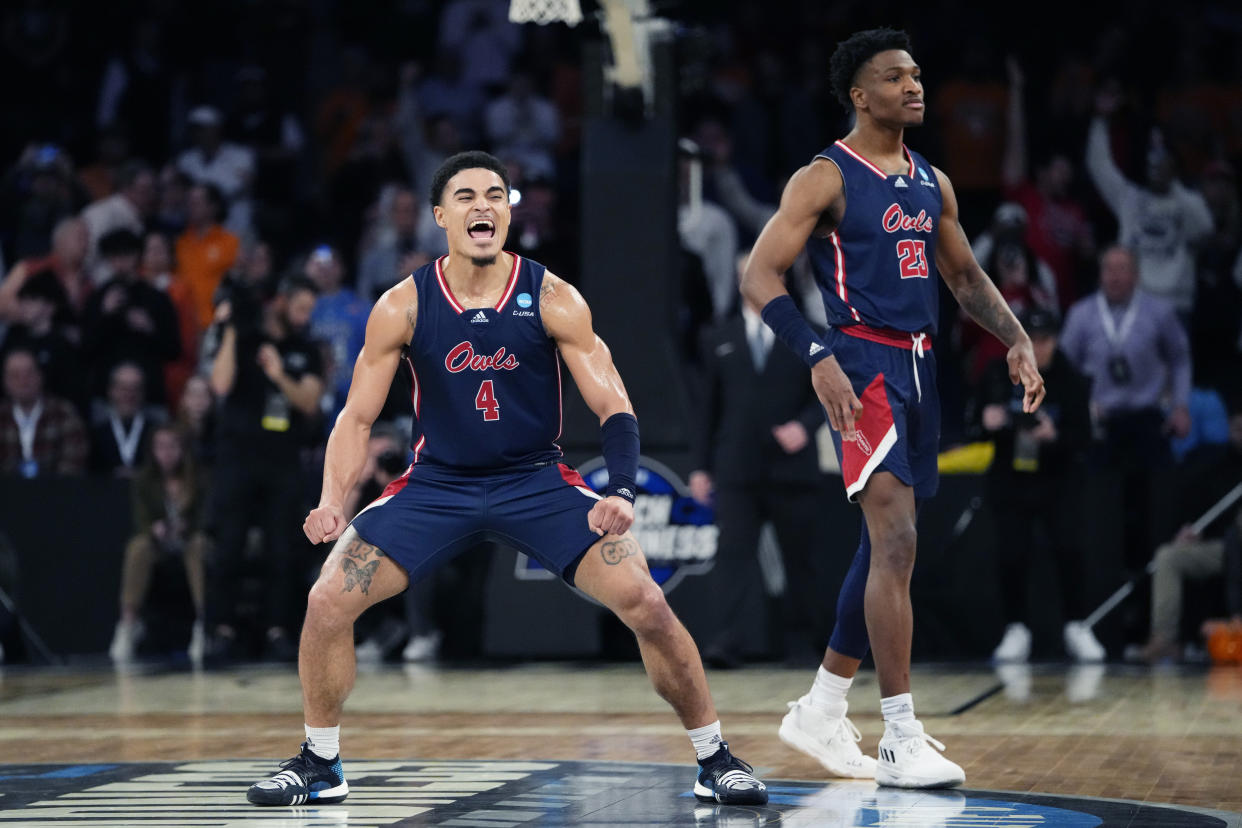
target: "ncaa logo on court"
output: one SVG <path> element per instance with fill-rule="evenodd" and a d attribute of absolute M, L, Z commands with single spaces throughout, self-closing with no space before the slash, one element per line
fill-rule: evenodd
<path fill-rule="evenodd" d="M 712 568 L 716 554 L 719 529 L 714 523 L 714 511 L 692 499 L 687 486 L 675 472 L 657 461 L 640 455 L 635 480 L 637 490 L 634 505 L 635 522 L 630 530 L 643 549 L 652 577 L 665 593 L 671 592 L 687 575 L 703 575 Z M 608 485 L 608 472 L 602 457 L 596 457 L 580 465 L 577 470 L 591 489 L 602 495 Z M 520 580 L 556 577 L 532 559 L 520 555 L 516 575 Z"/>
<path fill-rule="evenodd" d="M 530 308 L 533 303 L 532 296 L 528 293 L 523 292 L 518 294 L 515 300 L 518 306 L 524 309 Z"/>

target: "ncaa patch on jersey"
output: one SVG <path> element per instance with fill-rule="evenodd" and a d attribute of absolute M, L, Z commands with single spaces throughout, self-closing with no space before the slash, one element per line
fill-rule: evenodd
<path fill-rule="evenodd" d="M 529 293 L 523 292 L 517 295 L 515 300 L 518 306 L 525 309 L 530 307 L 533 303 L 532 297 Z"/>

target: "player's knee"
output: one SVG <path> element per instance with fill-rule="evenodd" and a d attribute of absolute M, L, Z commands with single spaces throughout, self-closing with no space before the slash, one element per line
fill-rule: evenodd
<path fill-rule="evenodd" d="M 913 525 L 892 528 L 881 537 L 872 537 L 871 566 L 891 571 L 908 572 L 913 568 L 917 544 L 917 531 Z"/>
<path fill-rule="evenodd" d="M 653 582 L 634 591 L 618 609 L 618 615 L 623 622 L 638 635 L 650 635 L 659 633 L 675 620 L 661 589 Z"/>
<path fill-rule="evenodd" d="M 310 590 L 307 603 L 307 623 L 329 626 L 352 624 L 355 614 L 343 599 L 339 590 L 335 589 L 324 579 L 320 578 Z"/>

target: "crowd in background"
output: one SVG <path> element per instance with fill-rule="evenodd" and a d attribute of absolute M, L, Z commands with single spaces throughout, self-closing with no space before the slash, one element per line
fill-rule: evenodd
<path fill-rule="evenodd" d="M 290 659 L 304 577 L 315 558 L 296 529 L 315 497 L 326 432 L 344 400 L 369 307 L 382 291 L 447 249 L 427 203 L 431 175 L 443 159 L 462 149 L 485 148 L 504 160 L 519 191 L 507 248 L 540 261 L 572 282 L 578 270 L 578 192 L 582 107 L 580 40 L 570 28 L 510 25 L 507 0 L 406 0 L 385 6 L 333 2 L 75 4 L 22 0 L 0 12 L 0 63 L 11 80 L 0 125 L 0 356 L 0 473 L 21 476 L 107 474 L 133 480 L 135 537 L 126 548 L 117 655 L 133 653 L 150 569 L 159 549 L 182 554 L 195 609 L 191 653 L 235 656 L 246 623 L 258 630 L 253 652 Z M 1006 474 L 1073 474 L 1077 463 L 1116 463 L 1126 474 L 1127 515 L 1142 514 L 1158 476 L 1242 451 L 1238 417 L 1242 387 L 1242 16 L 1224 2 L 1183 18 L 1151 2 L 1123 19 L 1081 8 L 1068 32 L 1045 15 L 1010 52 L 1000 19 L 886 5 L 797 3 L 786 15 L 770 15 L 762 4 L 683 2 L 661 11 L 680 23 L 677 82 L 683 159 L 703 169 L 703 199 L 681 206 L 683 357 L 696 370 L 704 364 L 698 344 L 710 326 L 738 313 L 736 262 L 774 210 L 785 179 L 850 127 L 828 84 L 827 61 L 837 40 L 880 21 L 908 28 L 926 85 L 928 122 L 906 139 L 951 177 L 977 257 L 1017 313 L 1059 344 L 1058 371 L 1083 377 L 1082 411 L 1023 421 L 996 366 L 1005 349 L 962 315 L 945 291 L 936 343 L 944 404 L 943 447 L 996 436 Z M 397 378 L 363 488 L 399 471 L 407 457 L 390 457 L 409 427 L 409 391 Z M 1134 518 L 1126 527 L 1126 565 L 1138 570 L 1164 539 Z M 814 322 L 818 300 L 800 261 L 789 283 Z M 255 559 L 270 600 L 249 602 L 239 586 Z M 1007 501 L 1011 514 L 1039 512 Z"/>

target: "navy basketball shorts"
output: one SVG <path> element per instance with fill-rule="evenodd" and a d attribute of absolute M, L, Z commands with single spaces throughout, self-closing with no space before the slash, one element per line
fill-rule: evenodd
<path fill-rule="evenodd" d="M 841 469 L 848 500 L 855 501 L 872 475 L 878 471 L 886 471 L 913 488 L 915 497 L 921 499 L 933 496 L 938 488 L 938 461 L 940 430 L 940 405 L 936 385 L 936 366 L 930 344 L 923 344 L 921 355 L 911 341 L 890 344 L 843 333 L 835 328 L 828 332 L 827 342 L 850 381 L 864 409 L 856 423 L 857 439 L 843 444 L 839 431 L 831 432 Z"/>
<path fill-rule="evenodd" d="M 574 572 L 582 555 L 601 538 L 588 527 L 588 512 L 601 497 L 591 490 L 576 471 L 566 464 L 551 464 L 526 470 L 470 473 L 424 463 L 416 464 L 352 520 L 352 526 L 363 540 L 384 552 L 403 568 L 414 582 L 439 565 L 481 542 L 492 541 L 508 545 L 534 559 L 572 585 Z"/>

